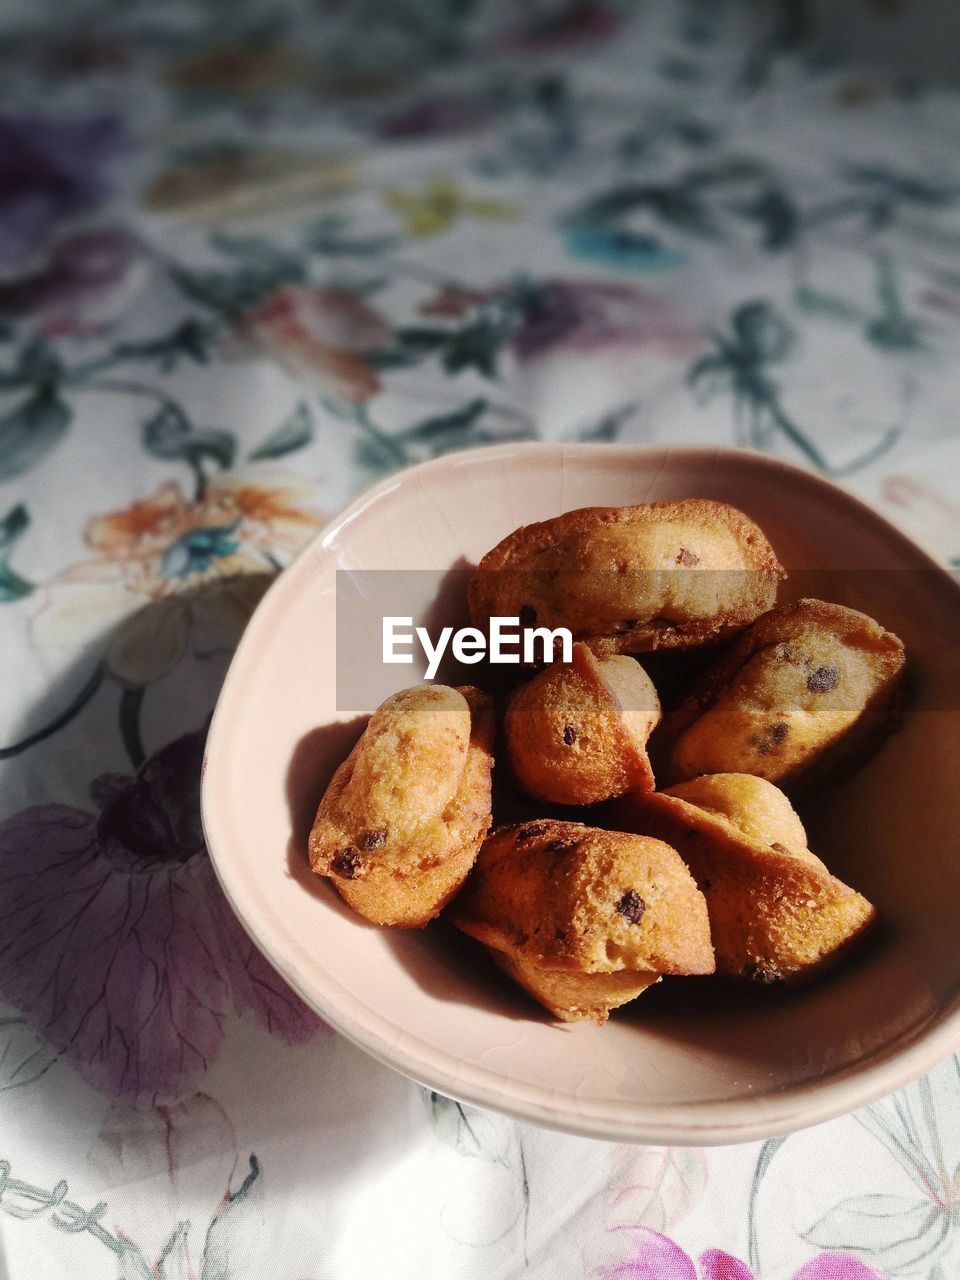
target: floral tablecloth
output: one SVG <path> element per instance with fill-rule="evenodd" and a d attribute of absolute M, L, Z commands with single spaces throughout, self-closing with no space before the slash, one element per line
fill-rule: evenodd
<path fill-rule="evenodd" d="M 960 434 L 960 97 L 902 75 L 843 66 L 803 23 L 804 6 L 692 0 L 636 5 L 590 0 L 513 5 L 450 0 L 291 6 L 276 0 L 158 3 L 7 4 L 0 27 L 0 608 L 3 626 L 0 925 L 0 1276 L 199 1280 L 531 1277 L 651 1280 L 951 1280 L 960 1265 L 960 1069 L 954 1060 L 885 1103 L 789 1139 L 709 1151 L 608 1145 L 562 1137 L 456 1105 L 374 1064 L 305 1009 L 246 940 L 216 887 L 198 821 L 198 766 L 207 718 L 237 635 L 266 584 L 335 510 L 378 475 L 446 450 L 514 438 L 745 443 L 821 470 L 853 487 L 954 567 L 960 556 Z"/>

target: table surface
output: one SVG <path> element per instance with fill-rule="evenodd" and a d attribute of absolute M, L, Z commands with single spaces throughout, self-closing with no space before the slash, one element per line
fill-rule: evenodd
<path fill-rule="evenodd" d="M 0 597 L 4 627 L 0 861 L 0 1265 L 3 1280 L 61 1276 L 223 1280 L 544 1276 L 647 1280 L 945 1280 L 957 1274 L 960 1086 L 956 1059 L 882 1104 L 787 1139 L 713 1150 L 644 1148 L 565 1138 L 432 1096 L 349 1046 L 296 1000 L 247 942 L 216 889 L 198 823 L 198 765 L 204 726 L 236 638 L 269 577 L 351 496 L 388 471 L 451 449 L 516 438 L 746 444 L 834 475 L 908 530 L 946 564 L 960 565 L 956 397 L 960 382 L 960 97 L 901 76 L 843 66 L 784 22 L 759 32 L 750 6 L 706 0 L 639 6 L 592 1 L 525 5 L 440 3 L 150 5 L 132 2 L 8 6 L 0 34 Z"/>

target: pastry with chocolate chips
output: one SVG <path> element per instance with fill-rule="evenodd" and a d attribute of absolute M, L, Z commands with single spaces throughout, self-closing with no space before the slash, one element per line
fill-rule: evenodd
<path fill-rule="evenodd" d="M 515 778 L 530 795 L 546 802 L 574 805 L 594 804 L 633 789 L 651 790 L 655 782 L 646 750 L 647 739 L 661 716 L 656 690 L 641 666 L 631 657 L 614 655 L 599 660 L 584 643 L 573 644 L 571 664 L 555 663 L 513 693 L 504 716 L 504 751 Z"/>
<path fill-rule="evenodd" d="M 686 648 L 713 643 L 740 630 L 773 606 L 782 569 L 762 530 L 742 512 L 729 505 L 701 498 L 618 507 L 585 508 L 515 530 L 482 558 L 469 586 L 469 604 L 474 625 L 484 628 L 492 616 L 519 617 L 525 626 L 569 629 L 574 639 L 584 639 L 597 654 L 649 652 L 660 648 Z"/>
<path fill-rule="evenodd" d="M 619 802 L 619 818 L 625 827 L 670 843 L 689 868 L 706 900 L 718 973 L 762 983 L 809 979 L 831 964 L 871 925 L 877 912 L 865 897 L 832 875 L 820 859 L 808 849 L 804 827 L 783 792 L 765 780 L 752 775 L 728 773 L 702 776 L 657 794 L 628 796 Z"/>
<path fill-rule="evenodd" d="M 495 829 L 484 843 L 472 874 L 446 914 L 461 931 L 487 945 L 497 963 L 557 1018 L 566 1022 L 589 1018 L 602 1025 L 611 1010 L 635 998 L 666 974 L 707 974 L 715 969 L 706 905 L 690 873 L 674 850 L 660 840 L 545 819 Z"/>
<path fill-rule="evenodd" d="M 657 735 L 657 757 L 664 780 L 672 783 L 707 773 L 747 772 L 788 787 L 825 774 L 843 758 L 859 758 L 878 744 L 889 725 L 904 661 L 902 641 L 863 612 L 812 598 L 773 608 L 740 636 L 678 710 L 667 716 Z"/>
<path fill-rule="evenodd" d="M 356 746 L 335 773 L 320 804 L 309 839 L 309 858 L 314 873 L 329 878 L 346 903 L 376 924 L 422 927 L 438 914 L 465 881 L 491 823 L 491 778 L 494 723 L 491 699 L 469 685 L 458 689 L 438 685 L 405 690 L 386 700 L 373 715 Z"/>

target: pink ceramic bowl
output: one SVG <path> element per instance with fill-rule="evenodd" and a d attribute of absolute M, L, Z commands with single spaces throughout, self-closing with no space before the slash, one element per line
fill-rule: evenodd
<path fill-rule="evenodd" d="M 295 990 L 332 1025 L 376 1058 L 443 1094 L 557 1129 L 608 1139 L 670 1144 L 746 1141 L 781 1134 L 850 1111 L 908 1082 L 960 1046 L 960 935 L 954 913 L 960 894 L 960 593 L 951 579 L 901 533 L 846 493 L 811 474 L 752 453 L 724 450 L 528 444 L 455 454 L 392 476 L 354 502 L 280 577 L 258 608 L 231 666 L 210 730 L 203 788 L 203 817 L 209 848 L 227 897 L 252 938 Z M 607 1026 L 556 1024 L 497 973 L 480 949 L 441 925 L 422 931 L 378 930 L 350 912 L 305 863 L 305 837 L 325 781 L 358 734 L 357 719 L 385 696 L 381 687 L 347 710 L 336 711 L 335 571 L 382 568 L 408 571 L 413 622 L 442 622 L 433 575 L 410 573 L 472 563 L 513 528 L 583 506 L 624 504 L 692 496 L 730 501 L 761 524 L 793 577 L 783 594 L 821 594 L 867 610 L 905 640 L 912 668 L 911 704 L 903 726 L 865 768 L 804 811 L 813 847 L 834 871 L 876 902 L 884 924 L 840 969 L 805 990 L 739 993 L 712 980 L 670 980 L 613 1016 Z M 376 638 L 358 636 L 339 660 L 346 664 Z M 396 666 L 394 690 L 412 683 L 411 667 Z"/>

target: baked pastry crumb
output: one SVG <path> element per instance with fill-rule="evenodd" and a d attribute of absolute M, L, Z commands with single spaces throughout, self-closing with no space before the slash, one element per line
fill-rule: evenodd
<path fill-rule="evenodd" d="M 750 774 L 715 774 L 688 781 L 657 794 L 628 796 L 619 803 L 618 814 L 625 826 L 670 842 L 690 869 L 706 900 L 718 973 L 764 983 L 810 979 L 828 966 L 875 921 L 877 911 L 867 899 L 831 874 L 822 861 L 808 849 L 804 828 L 785 795 L 771 783 Z"/>
<path fill-rule="evenodd" d="M 906 660 L 901 640 L 861 611 L 815 599 L 780 605 L 756 621 L 701 680 L 698 688 L 665 720 L 658 735 L 658 750 L 666 780 L 676 782 L 706 773 L 748 772 L 785 786 L 823 775 L 843 761 L 861 757 L 879 744 L 892 719 L 897 688 Z"/>
<path fill-rule="evenodd" d="M 647 740 L 660 717 L 660 704 L 652 682 L 634 658 L 616 655 L 599 659 L 580 641 L 573 646 L 571 664 L 555 663 L 516 690 L 507 704 L 503 727 L 504 752 L 516 779 L 529 794 L 543 801 L 567 805 L 591 805 L 633 789 L 651 790 L 655 782 L 646 749 Z"/>
<path fill-rule="evenodd" d="M 359 741 L 333 777 L 320 804 L 308 843 L 311 868 L 319 875 L 328 877 L 349 906 L 376 924 L 422 927 L 436 916 L 457 891 L 468 874 L 491 822 L 491 779 L 494 726 L 492 702 L 487 695 L 469 686 L 456 689 L 441 685 L 412 688 L 390 697 L 373 715 Z"/>
<path fill-rule="evenodd" d="M 527 617 L 527 625 L 569 628 L 574 639 L 584 639 L 598 654 L 647 652 L 661 648 L 685 648 L 713 643 L 740 630 L 773 606 L 783 571 L 769 542 L 756 524 L 735 507 L 703 498 L 629 506 L 585 508 L 517 529 L 483 557 L 469 585 L 468 600 L 474 625 L 486 628 L 492 616 Z"/>
<path fill-rule="evenodd" d="M 705 901 L 677 853 L 661 840 L 546 819 L 497 828 L 486 840 L 467 884 L 448 910 L 448 917 L 459 929 L 488 946 L 505 969 L 559 1019 L 571 1021 L 589 1016 L 602 1023 L 610 1010 L 634 998 L 664 974 L 705 974 L 715 969 Z"/>

